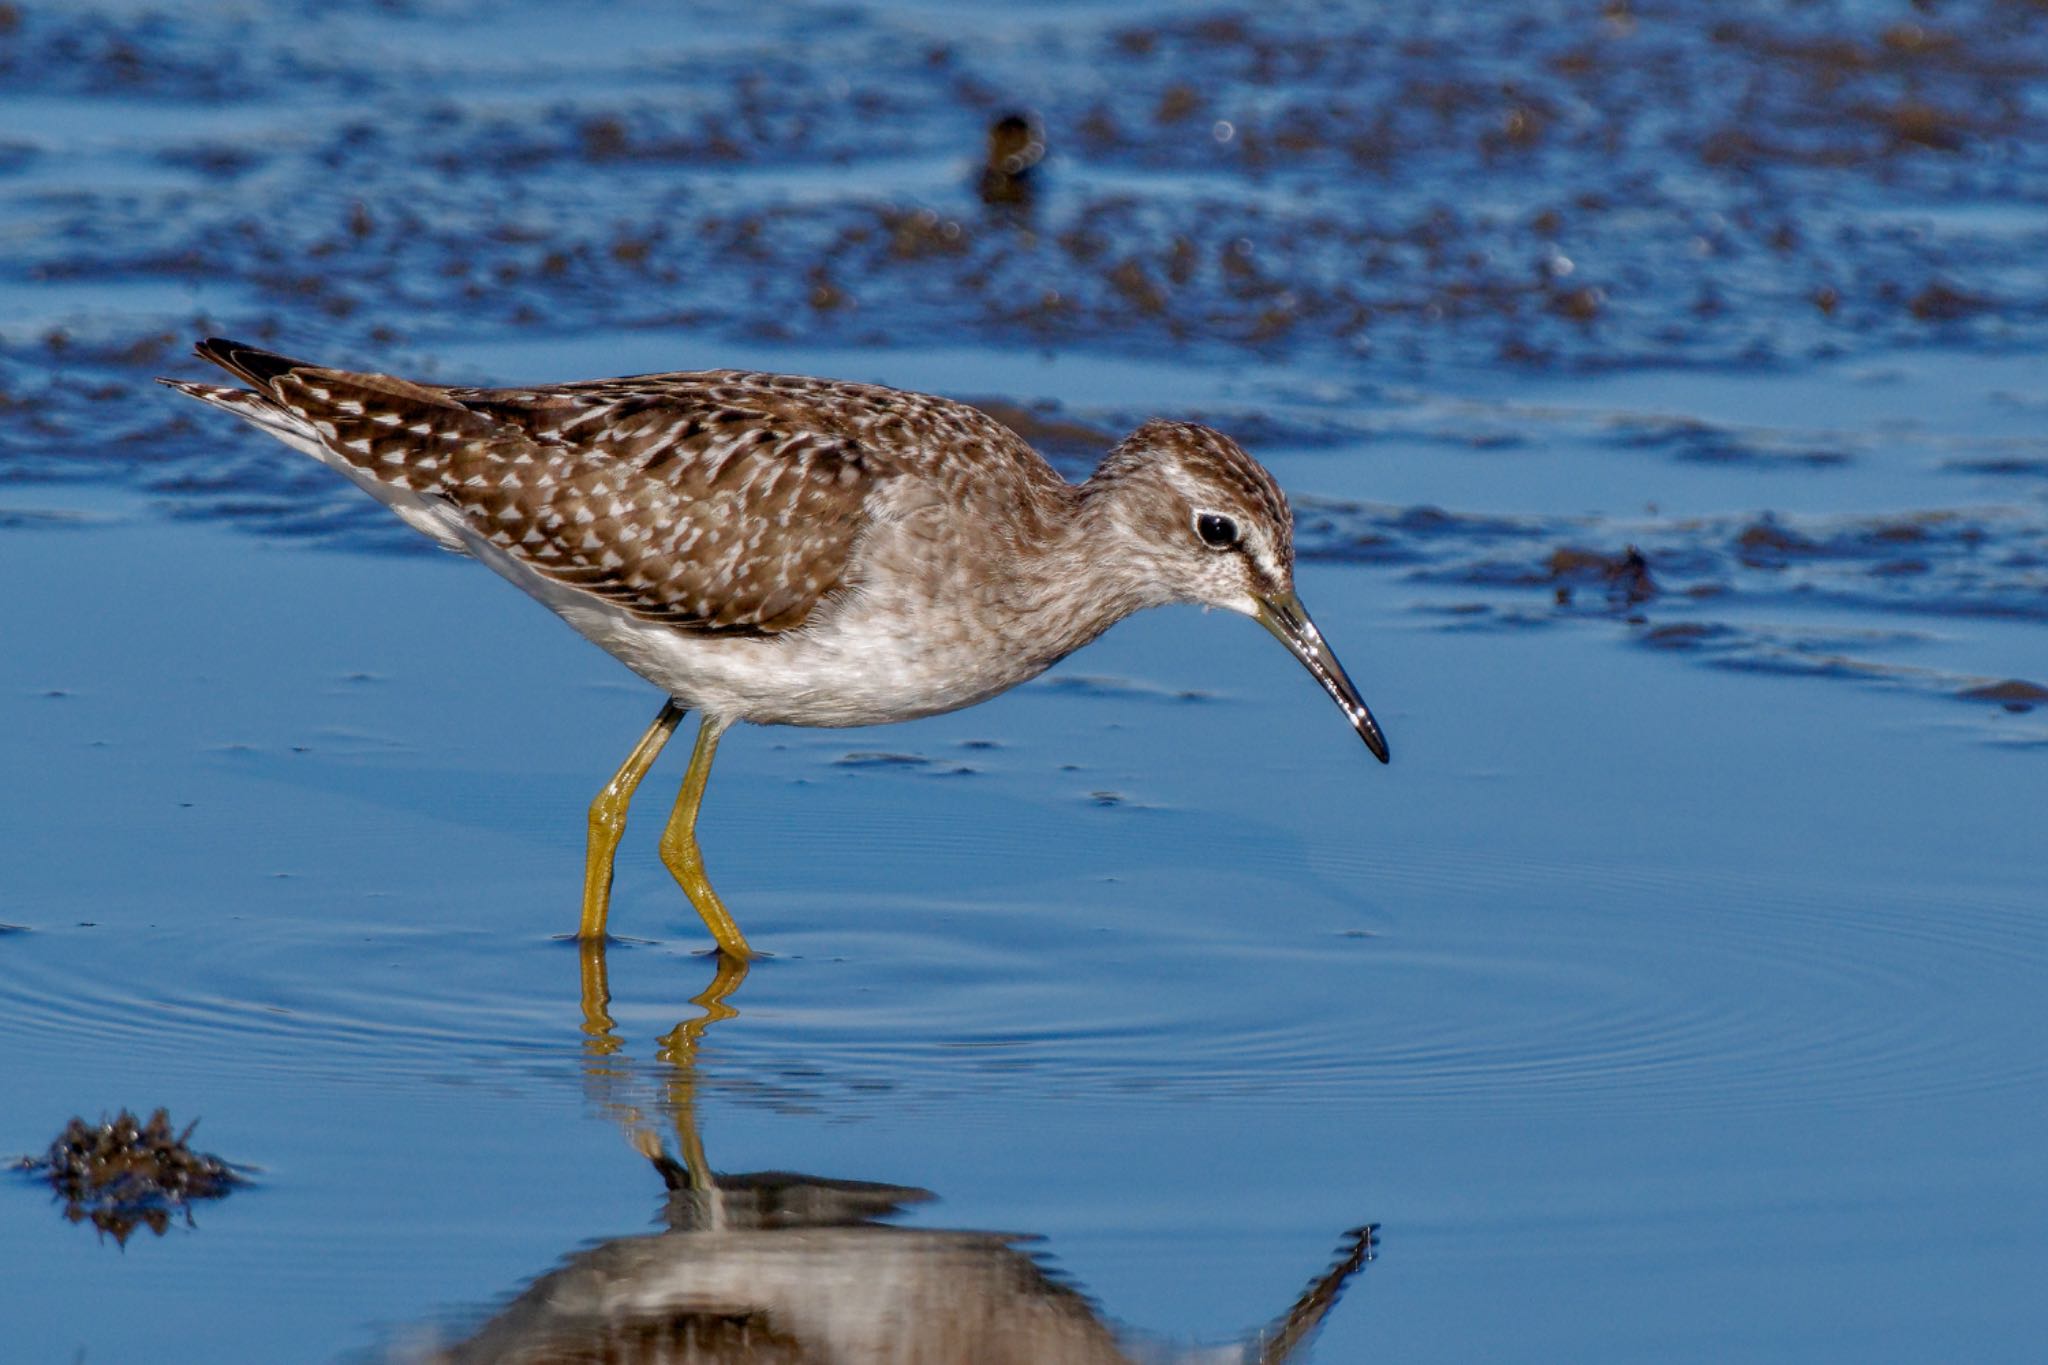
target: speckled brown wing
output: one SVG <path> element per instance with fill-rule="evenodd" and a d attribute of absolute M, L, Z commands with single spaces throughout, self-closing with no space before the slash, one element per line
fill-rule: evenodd
<path fill-rule="evenodd" d="M 926 394 L 849 381 L 731 370 L 651 374 L 518 389 L 451 388 L 437 391 L 473 410 L 517 427 L 539 440 L 588 447 L 657 477 L 687 482 L 698 464 L 724 460 L 735 441 L 769 442 L 796 438 L 800 447 L 839 451 L 858 461 L 871 480 L 913 476 L 951 505 L 984 501 L 1028 518 L 1050 491 L 1064 497 L 1069 485 L 1011 428 L 971 405 Z"/>
<path fill-rule="evenodd" d="M 783 421 L 714 395 L 585 386 L 543 390 L 445 390 L 388 377 L 312 367 L 240 349 L 230 365 L 355 468 L 381 481 L 448 502 L 477 536 L 552 580 L 605 599 L 640 618 L 694 631 L 763 635 L 795 628 L 840 587 L 866 516 L 867 499 L 882 471 L 847 437 Z"/>

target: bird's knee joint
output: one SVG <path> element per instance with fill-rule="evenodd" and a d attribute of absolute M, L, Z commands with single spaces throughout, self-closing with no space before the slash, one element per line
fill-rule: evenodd
<path fill-rule="evenodd" d="M 700 847 L 693 837 L 686 835 L 665 835 L 660 844 L 660 854 L 665 864 L 674 869 L 701 870 L 703 865 Z"/>
<path fill-rule="evenodd" d="M 613 834 L 622 833 L 627 821 L 627 805 L 613 792 L 606 790 L 593 799 L 588 809 L 588 823 L 593 832 L 601 830 Z"/>

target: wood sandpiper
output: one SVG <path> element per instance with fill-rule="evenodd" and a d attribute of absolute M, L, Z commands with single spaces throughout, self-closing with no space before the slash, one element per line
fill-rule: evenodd
<path fill-rule="evenodd" d="M 633 792 L 689 708 L 703 719 L 660 853 L 726 955 L 744 961 L 752 950 L 708 881 L 694 830 L 717 742 L 733 722 L 845 727 L 903 720 L 971 706 L 1033 677 L 1138 609 L 1196 602 L 1255 618 L 1308 668 L 1381 763 L 1389 752 L 1378 724 L 1294 592 L 1291 510 L 1273 477 L 1224 434 L 1194 423 L 1150 420 L 1113 448 L 1085 484 L 1069 484 L 1011 429 L 965 403 L 866 384 L 720 369 L 503 389 L 443 386 L 312 365 L 231 341 L 209 338 L 195 349 L 250 387 L 161 381 L 244 419 L 339 471 L 439 545 L 483 560 L 670 697 L 590 808 L 580 938 L 604 936 L 615 852 Z"/>

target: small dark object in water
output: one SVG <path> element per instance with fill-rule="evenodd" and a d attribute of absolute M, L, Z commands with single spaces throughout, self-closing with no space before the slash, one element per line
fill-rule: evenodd
<path fill-rule="evenodd" d="M 1996 702 L 2010 712 L 2025 713 L 2037 705 L 2048 704 L 2048 687 L 2018 679 L 2008 679 L 2000 682 L 1972 687 L 1962 691 L 1957 695 L 1966 700 Z"/>
<path fill-rule="evenodd" d="M 1658 595 L 1659 589 L 1650 575 L 1647 561 L 1638 548 L 1631 545 L 1620 555 L 1609 555 L 1599 551 L 1567 546 L 1553 552 L 1547 566 L 1550 578 L 1558 583 L 1557 598 L 1559 605 L 1568 605 L 1571 599 L 1570 585 L 1581 581 L 1606 585 L 1610 608 L 1634 605 Z"/>
<path fill-rule="evenodd" d="M 1950 322 L 1969 318 L 1993 306 L 1992 300 L 1967 292 L 1936 279 L 1909 300 L 1909 309 L 1918 320 L 1929 322 Z"/>
<path fill-rule="evenodd" d="M 94 1126 L 75 1116 L 51 1145 L 43 1161 L 24 1160 L 23 1168 L 42 1172 L 65 1202 L 65 1217 L 74 1222 L 88 1220 L 122 1244 L 139 1223 L 161 1236 L 168 1226 L 170 1214 L 194 1199 L 222 1197 L 245 1180 L 218 1157 L 193 1151 L 187 1143 L 197 1121 L 174 1133 L 167 1111 L 159 1107 L 145 1123 L 126 1110 Z"/>
<path fill-rule="evenodd" d="M 1820 554 L 1820 547 L 1803 535 L 1782 526 L 1767 514 L 1763 518 L 1745 527 L 1736 538 L 1737 556 L 1743 564 L 1753 568 L 1780 569 L 1792 558 Z"/>
<path fill-rule="evenodd" d="M 986 157 L 979 184 L 979 194 L 985 203 L 1012 205 L 1026 203 L 1031 199 L 1034 187 L 1031 172 L 1043 158 L 1046 149 L 1042 134 L 1036 122 L 1027 114 L 1011 113 L 996 120 L 989 129 Z"/>
<path fill-rule="evenodd" d="M 1600 290 L 1590 285 L 1571 290 L 1556 293 L 1550 298 L 1549 310 L 1558 315 L 1583 324 L 1589 324 L 1600 316 L 1605 298 Z"/>

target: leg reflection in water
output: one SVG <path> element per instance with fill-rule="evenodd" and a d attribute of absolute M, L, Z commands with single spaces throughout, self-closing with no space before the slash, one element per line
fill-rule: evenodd
<path fill-rule="evenodd" d="M 660 1106 L 673 1129 L 677 1153 L 671 1157 L 650 1114 L 624 1099 L 635 1080 L 614 1030 L 602 940 L 580 943 L 585 1070 L 594 1099 L 650 1161 L 667 1186 L 663 1231 L 612 1239 L 571 1254 L 459 1342 L 415 1346 L 400 1358 L 439 1362 L 601 1361 L 743 1363 L 831 1361 L 867 1365 L 1126 1365 L 1135 1360 L 1275 1363 L 1297 1358 L 1355 1273 L 1373 1256 L 1374 1228 L 1360 1226 L 1346 1235 L 1335 1262 L 1268 1326 L 1228 1348 L 1180 1351 L 1141 1341 L 1108 1323 L 1081 1290 L 1056 1278 L 1012 1235 L 893 1226 L 883 1220 L 933 1195 L 914 1187 L 777 1172 L 723 1175 L 710 1169 L 701 1139 L 696 1108 L 699 1046 L 709 1028 L 738 1014 L 730 1002 L 748 973 L 745 962 L 720 954 L 712 983 L 692 1001 L 698 1010 L 660 1040 Z"/>

